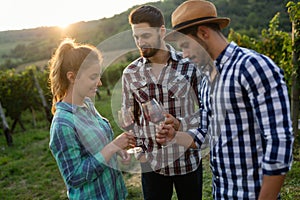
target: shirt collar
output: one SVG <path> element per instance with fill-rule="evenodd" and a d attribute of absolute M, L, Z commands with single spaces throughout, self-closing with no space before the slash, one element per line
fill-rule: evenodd
<path fill-rule="evenodd" d="M 232 55 L 234 51 L 237 46 L 237 45 L 234 41 L 230 42 L 227 46 L 221 53 L 214 62 L 216 67 L 220 74 L 220 72 L 221 72 L 224 65 L 229 59 Z"/>
<path fill-rule="evenodd" d="M 57 111 L 59 109 L 64 110 L 71 113 L 75 113 L 79 111 L 79 109 L 81 109 L 85 108 L 85 107 L 65 102 L 61 102 L 61 101 L 56 103 L 56 107 Z M 90 98 L 85 98 L 84 103 L 88 106 L 90 106 L 91 101 L 92 102 Z"/>
<path fill-rule="evenodd" d="M 180 55 L 180 53 L 174 49 L 171 45 L 168 44 L 166 45 L 170 52 L 170 58 L 173 60 L 178 61 L 176 62 L 180 61 L 180 57 L 181 59 L 182 55 Z"/>

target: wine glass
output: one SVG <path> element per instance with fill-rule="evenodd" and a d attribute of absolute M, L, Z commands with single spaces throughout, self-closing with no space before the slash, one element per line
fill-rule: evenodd
<path fill-rule="evenodd" d="M 147 121 L 151 121 L 153 123 L 157 125 L 161 124 L 160 123 L 165 121 L 165 117 L 164 115 L 165 111 L 162 105 L 155 99 L 151 99 L 151 100 L 142 104 L 144 115 Z"/>
<path fill-rule="evenodd" d="M 160 103 L 155 99 L 151 99 L 151 100 L 142 104 L 144 115 L 146 120 L 150 121 L 155 124 L 158 125 L 159 125 L 165 121 L 165 117 L 164 115 L 166 112 L 162 104 Z M 166 141 L 166 143 L 160 146 L 165 147 L 169 145 L 175 143 L 175 140 L 171 140 L 173 141 Z"/>
<path fill-rule="evenodd" d="M 130 108 L 129 109 L 121 108 L 122 109 L 118 111 L 118 120 L 121 127 L 123 129 L 129 132 L 133 132 L 134 124 L 133 115 L 131 111 L 129 110 Z"/>
<path fill-rule="evenodd" d="M 129 153 L 134 153 L 138 151 L 140 151 L 142 145 L 142 141 L 139 140 L 136 136 L 133 131 L 134 125 L 134 117 L 132 112 L 130 108 L 126 109 L 124 108 L 120 108 L 122 109 L 118 111 L 118 120 L 120 125 L 122 129 L 127 131 L 130 133 L 135 135 L 136 143 L 136 147 L 132 148 L 127 151 Z"/>

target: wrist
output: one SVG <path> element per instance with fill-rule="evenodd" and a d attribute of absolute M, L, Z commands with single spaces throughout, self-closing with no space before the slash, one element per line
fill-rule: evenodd
<path fill-rule="evenodd" d="M 174 123 L 174 127 L 175 131 L 179 131 L 180 130 L 181 122 L 183 118 L 179 118 L 181 117 L 177 118 L 176 119 L 176 123 Z"/>
<path fill-rule="evenodd" d="M 117 146 L 114 142 L 113 140 L 112 142 L 111 142 L 107 145 L 108 149 L 109 152 L 113 154 L 121 150 L 121 148 Z"/>
<path fill-rule="evenodd" d="M 170 135 L 170 136 L 167 140 L 169 141 L 167 142 L 176 143 L 176 139 L 177 131 L 176 130 L 171 134 Z"/>
<path fill-rule="evenodd" d="M 177 135 L 177 131 L 175 130 L 173 134 L 172 140 L 175 139 L 176 135 Z"/>

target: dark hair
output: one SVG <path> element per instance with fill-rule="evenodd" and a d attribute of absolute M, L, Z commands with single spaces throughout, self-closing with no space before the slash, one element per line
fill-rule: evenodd
<path fill-rule="evenodd" d="M 132 26 L 132 24 L 147 23 L 151 26 L 149 27 L 160 27 L 165 24 L 164 21 L 164 17 L 160 9 L 150 5 L 143 5 L 131 11 L 128 18 L 129 20 L 129 22 Z"/>
<path fill-rule="evenodd" d="M 185 35 L 190 34 L 194 36 L 196 36 L 198 27 L 199 26 L 201 25 L 195 25 L 193 26 L 192 26 L 185 28 L 181 30 L 179 30 L 180 33 L 185 34 Z M 214 23 L 209 23 L 205 24 L 200 24 L 206 26 L 217 32 L 220 32 L 221 30 L 220 26 L 218 24 Z"/>

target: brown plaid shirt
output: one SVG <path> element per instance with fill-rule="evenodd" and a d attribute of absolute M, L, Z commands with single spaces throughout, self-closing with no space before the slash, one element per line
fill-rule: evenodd
<path fill-rule="evenodd" d="M 181 129 L 186 130 L 199 127 L 200 117 L 199 110 L 201 103 L 201 86 L 202 74 L 198 67 L 187 59 L 183 58 L 181 53 L 177 52 L 173 47 L 167 45 L 170 52 L 170 60 L 162 70 L 158 80 L 151 72 L 151 64 L 146 58 L 140 57 L 127 66 L 123 71 L 122 84 L 122 106 L 127 107 L 133 106 L 136 120 L 135 132 L 143 143 L 144 151 L 145 155 L 153 170 L 164 175 L 175 175 L 184 174 L 196 170 L 201 160 L 201 154 L 200 150 L 190 149 L 187 150 L 183 147 L 176 144 L 163 148 L 155 141 L 155 125 L 145 119 L 141 111 L 141 103 L 148 101 L 154 98 L 162 103 L 165 110 L 181 121 Z"/>

